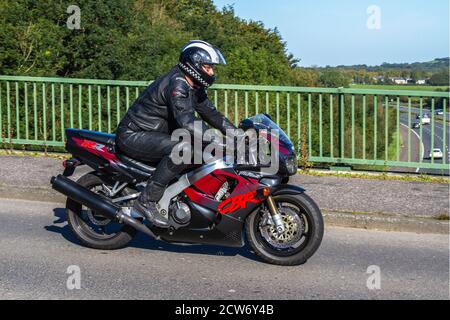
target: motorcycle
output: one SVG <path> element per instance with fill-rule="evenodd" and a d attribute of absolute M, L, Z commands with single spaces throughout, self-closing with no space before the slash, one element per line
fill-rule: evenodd
<path fill-rule="evenodd" d="M 300 186 L 288 184 L 289 177 L 297 173 L 297 159 L 293 144 L 285 134 L 267 115 L 261 114 L 241 121 L 240 128 L 247 130 L 251 128 L 258 132 L 269 129 L 278 129 L 279 167 L 276 174 L 266 173 L 260 166 L 228 163 L 225 158 L 201 165 L 183 173 L 167 187 L 157 207 L 162 216 L 171 224 L 169 228 L 161 228 L 153 225 L 132 210 L 133 204 L 155 170 L 156 163 L 147 163 L 134 159 L 119 151 L 115 143 L 115 135 L 80 129 L 66 129 L 66 149 L 73 157 L 63 162 L 64 173 L 51 178 L 52 188 L 68 197 L 66 204 L 69 228 L 84 246 L 104 250 L 112 250 L 125 247 L 139 231 L 155 239 L 176 244 L 201 244 L 234 247 L 243 247 L 247 242 L 256 254 L 269 263 L 279 265 L 298 265 L 306 262 L 320 246 L 324 231 L 323 217 L 319 208 Z M 75 182 L 69 178 L 80 165 L 86 165 L 94 169 Z M 269 146 L 273 142 L 270 135 L 266 135 L 265 141 Z"/>

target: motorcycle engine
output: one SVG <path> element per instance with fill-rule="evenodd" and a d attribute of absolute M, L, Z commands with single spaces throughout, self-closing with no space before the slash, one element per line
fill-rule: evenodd
<path fill-rule="evenodd" d="M 173 205 L 171 209 L 171 215 L 173 220 L 178 224 L 183 226 L 189 223 L 191 219 L 191 212 L 189 206 L 185 203 L 181 201 L 176 201 Z"/>

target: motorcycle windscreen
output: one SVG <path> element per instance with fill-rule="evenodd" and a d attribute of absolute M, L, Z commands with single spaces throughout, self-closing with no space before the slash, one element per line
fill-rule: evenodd
<path fill-rule="evenodd" d="M 258 114 L 243 121 L 247 122 L 248 126 L 254 128 L 258 131 L 262 130 L 266 130 L 269 132 L 273 132 L 277 131 L 278 133 L 279 145 L 288 152 L 288 155 L 295 155 L 295 150 L 294 146 L 289 138 L 283 130 L 272 120 L 265 114 Z"/>

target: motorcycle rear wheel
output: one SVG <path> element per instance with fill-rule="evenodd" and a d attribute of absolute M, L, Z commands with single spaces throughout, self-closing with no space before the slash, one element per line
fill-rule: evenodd
<path fill-rule="evenodd" d="M 246 234 L 248 242 L 257 255 L 267 262 L 273 264 L 278 265 L 291 266 L 304 264 L 318 249 L 322 241 L 324 230 L 323 218 L 320 210 L 316 203 L 306 194 L 300 194 L 296 195 L 288 194 L 283 194 L 272 197 L 282 215 L 286 230 L 282 235 L 278 235 L 274 227 L 266 224 L 265 218 L 268 214 L 267 210 L 257 210 L 248 216 L 246 220 Z"/>
<path fill-rule="evenodd" d="M 72 199 L 68 198 L 66 203 L 67 217 L 69 227 L 78 240 L 86 247 L 103 250 L 113 250 L 123 248 L 133 239 L 137 232 L 134 228 L 107 219 L 85 207 Z M 102 195 L 101 190 L 102 184 L 105 183 L 100 177 L 92 173 L 89 173 L 82 176 L 76 183 L 98 194 Z M 121 194 L 118 196 L 123 196 L 126 194 Z"/>

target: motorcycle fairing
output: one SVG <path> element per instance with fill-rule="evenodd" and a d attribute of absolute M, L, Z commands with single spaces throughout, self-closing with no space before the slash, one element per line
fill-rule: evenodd
<path fill-rule="evenodd" d="M 154 233 L 159 235 L 164 241 L 183 243 L 196 243 L 236 247 L 240 247 L 244 246 L 243 233 L 244 222 L 248 215 L 258 208 L 261 202 L 265 200 L 262 190 L 265 186 L 260 184 L 258 180 L 248 178 L 238 175 L 233 166 L 225 164 L 221 159 L 209 165 L 209 169 L 202 167 L 198 169 L 191 174 L 189 179 L 188 174 L 181 178 L 182 183 L 173 190 L 178 190 L 184 185 L 191 184 L 183 190 L 182 194 L 186 196 L 187 204 L 191 207 L 193 217 L 198 216 L 207 215 L 204 220 L 210 222 L 202 228 L 198 228 L 190 225 L 174 230 L 170 230 L 157 228 L 151 229 Z M 216 177 L 222 182 L 225 177 L 228 181 L 235 180 L 235 185 L 231 194 L 226 201 L 216 201 L 214 197 L 216 190 L 212 189 L 209 194 L 202 191 L 205 190 L 205 184 L 211 181 L 211 176 Z M 167 199 L 173 199 L 168 192 Z M 217 189 L 222 185 L 216 184 Z M 195 176 L 199 180 L 194 180 Z"/>

